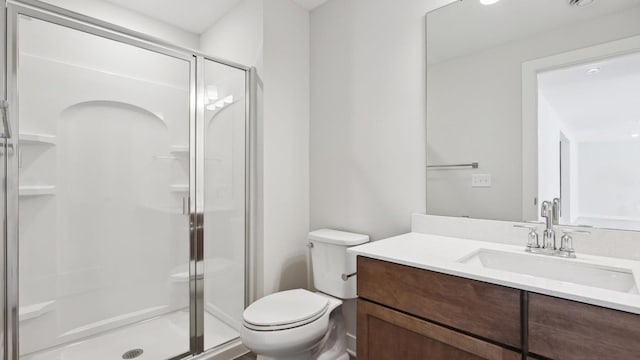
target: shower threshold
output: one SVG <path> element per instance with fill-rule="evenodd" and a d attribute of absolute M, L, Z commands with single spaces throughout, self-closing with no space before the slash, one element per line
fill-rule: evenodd
<path fill-rule="evenodd" d="M 185 352 L 189 350 L 189 313 L 185 311 L 177 311 L 162 316 L 118 329 L 80 341 L 50 349 L 44 350 L 21 356 L 19 360 L 109 360 L 122 359 L 125 354 L 140 354 L 132 358 L 139 360 L 156 360 L 167 359 Z M 205 313 L 205 349 L 209 349 L 231 341 L 239 336 L 237 331 L 209 313 Z"/>

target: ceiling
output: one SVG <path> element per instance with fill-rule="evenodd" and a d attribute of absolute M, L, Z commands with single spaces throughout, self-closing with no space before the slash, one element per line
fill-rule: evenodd
<path fill-rule="evenodd" d="M 428 13 L 426 17 L 427 29 L 427 60 L 430 65 L 456 57 L 471 54 L 554 30 L 560 28 L 568 28 L 572 25 L 613 14 L 640 6 L 640 0 L 596 0 L 593 4 L 582 7 L 569 6 L 569 0 L 503 0 L 491 6 L 481 5 L 478 0 L 466 0 L 455 2 Z"/>
<path fill-rule="evenodd" d="M 167 23 L 195 34 L 201 34 L 230 11 L 234 7 L 244 0 L 134 0 L 105 0 L 108 2 L 129 10 L 143 14 L 162 22 Z M 307 10 L 312 10 L 328 0 L 292 0 L 296 3 Z"/>
<path fill-rule="evenodd" d="M 302 7 L 308 10 L 312 10 L 326 2 L 328 0 L 292 0 L 296 3 Z"/>
<path fill-rule="evenodd" d="M 538 75 L 539 87 L 540 92 L 559 116 L 571 135 L 578 141 L 611 141 L 625 139 L 633 139 L 632 134 L 640 134 L 640 58 L 640 51 L 630 54 L 609 58 L 601 61 L 586 63 L 566 68 L 546 72 Z M 601 72 L 589 74 L 588 69 L 599 68 Z"/>

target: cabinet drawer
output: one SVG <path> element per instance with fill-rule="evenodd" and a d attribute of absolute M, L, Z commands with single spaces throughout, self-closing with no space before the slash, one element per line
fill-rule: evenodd
<path fill-rule="evenodd" d="M 538 294 L 530 293 L 529 298 L 529 352 L 553 359 L 578 359 L 582 360 L 593 359 L 614 359 L 619 360 L 640 358 L 640 316 L 619 311 Z"/>
<path fill-rule="evenodd" d="M 358 296 L 390 307 L 488 339 L 517 348 L 521 348 L 520 303 L 520 290 L 513 289 L 401 265 L 359 256 L 358 261 Z"/>
<path fill-rule="evenodd" d="M 366 300 L 359 299 L 357 303 L 358 319 L 358 359 L 365 360 L 419 359 L 424 360 L 434 359 L 461 360 L 512 360 L 521 359 L 521 355 L 501 347 L 478 339 L 393 310 L 373 303 Z"/>

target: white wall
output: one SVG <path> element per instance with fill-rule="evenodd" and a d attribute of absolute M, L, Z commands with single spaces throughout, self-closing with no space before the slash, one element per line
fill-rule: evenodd
<path fill-rule="evenodd" d="M 43 0 L 45 2 L 104 21 L 164 40 L 170 43 L 192 49 L 197 49 L 199 44 L 199 39 L 198 35 L 151 18 L 142 14 L 125 9 L 104 1 L 98 0 Z"/>
<path fill-rule="evenodd" d="M 200 36 L 200 50 L 205 53 L 249 66 L 256 66 L 261 73 L 262 67 L 263 27 L 263 0 L 245 0 L 232 9 L 223 17 L 215 23 Z"/>
<path fill-rule="evenodd" d="M 311 12 L 311 61 L 310 192 L 311 196 L 310 221 L 311 230 L 327 227 L 369 234 L 373 240 L 410 231 L 411 213 L 425 213 L 425 56 L 424 14 L 428 11 L 453 1 L 449 0 L 405 0 L 401 2 L 390 0 L 331 0 Z M 349 334 L 355 334 L 355 301 L 346 301 L 343 306 Z"/>
<path fill-rule="evenodd" d="M 264 294 L 279 290 L 306 286 L 306 240 L 309 229 L 309 71 L 310 61 L 309 38 L 309 13 L 290 0 L 267 0 L 264 7 L 264 121 L 263 125 L 264 209 Z"/>
<path fill-rule="evenodd" d="M 585 142 L 579 144 L 579 158 L 578 162 L 581 185 L 579 191 L 580 202 L 577 215 L 580 223 L 601 227 L 640 230 L 640 168 L 633 164 L 640 164 L 640 141 L 631 138 L 625 140 L 601 142 Z"/>
<path fill-rule="evenodd" d="M 313 11 L 311 17 L 311 113 L 310 148 L 311 170 L 311 229 L 327 227 L 347 230 L 369 234 L 374 240 L 409 231 L 411 212 L 425 212 L 425 43 L 424 16 L 426 11 L 451 1 L 430 1 L 418 0 L 404 1 L 382 0 L 375 1 L 359 0 L 346 1 L 332 0 Z"/>
<path fill-rule="evenodd" d="M 259 126 L 260 137 L 259 152 L 261 167 L 263 227 L 259 247 L 258 280 L 257 295 L 261 296 L 280 290 L 306 286 L 306 239 L 309 228 L 309 146 L 309 13 L 290 0 L 245 0 L 209 29 L 201 37 L 201 49 L 209 54 L 252 66 L 256 66 L 264 84 L 262 122 Z"/>

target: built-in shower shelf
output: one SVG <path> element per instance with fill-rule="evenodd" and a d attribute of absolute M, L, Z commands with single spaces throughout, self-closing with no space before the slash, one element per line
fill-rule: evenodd
<path fill-rule="evenodd" d="M 171 185 L 170 188 L 172 192 L 188 192 L 189 190 L 189 185 L 187 184 L 174 184 L 176 185 Z"/>
<path fill-rule="evenodd" d="M 56 301 L 54 300 L 44 302 L 30 305 L 28 305 L 19 307 L 19 320 L 22 321 L 39 317 L 48 312 L 54 309 Z"/>
<path fill-rule="evenodd" d="M 170 275 L 170 279 L 174 282 L 188 282 L 190 279 L 190 275 L 188 271 L 184 271 L 186 272 L 174 273 Z"/>
<path fill-rule="evenodd" d="M 224 274 L 232 273 L 239 270 L 240 263 L 223 258 L 210 258 L 204 260 L 203 270 L 205 275 L 214 276 L 224 276 Z M 172 282 L 186 282 L 190 280 L 190 274 L 188 268 L 188 264 L 185 264 L 178 266 L 170 273 L 169 277 Z"/>
<path fill-rule="evenodd" d="M 56 145 L 56 137 L 55 135 L 36 133 L 19 133 L 19 140 L 21 144 L 30 145 L 36 145 L 40 144 L 49 145 Z"/>
<path fill-rule="evenodd" d="M 51 195 L 55 195 L 56 190 L 56 186 L 19 186 L 19 196 L 38 196 Z"/>

